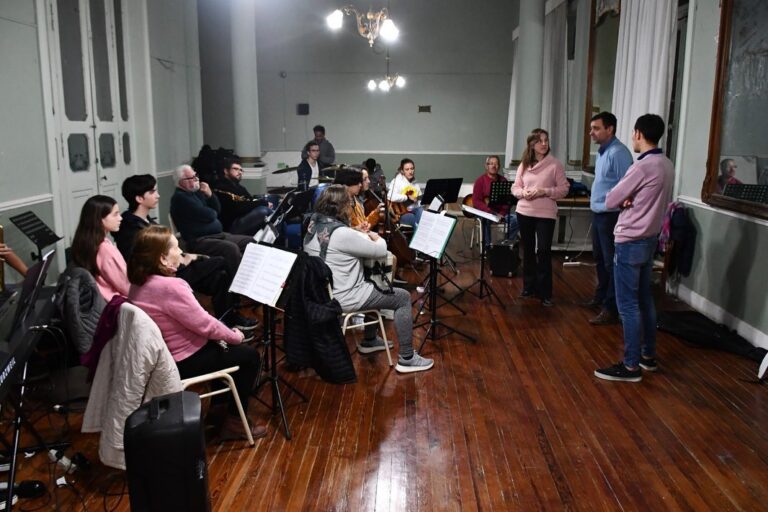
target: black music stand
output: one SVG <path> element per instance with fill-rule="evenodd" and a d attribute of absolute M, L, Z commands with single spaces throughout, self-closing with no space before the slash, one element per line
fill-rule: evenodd
<path fill-rule="evenodd" d="M 28 238 L 34 243 L 38 251 L 37 255 L 32 254 L 32 259 L 41 260 L 43 249 L 63 239 L 54 233 L 35 213 L 29 211 L 10 218 L 11 222 Z"/>
<path fill-rule="evenodd" d="M 280 377 L 277 366 L 276 329 L 276 312 L 282 309 L 289 299 L 293 288 L 293 263 L 287 270 L 287 275 L 270 274 L 265 265 L 260 267 L 249 266 L 255 253 L 266 262 L 275 257 L 282 259 L 289 254 L 295 256 L 295 254 L 267 243 L 249 244 L 245 251 L 241 265 L 233 281 L 230 291 L 248 296 L 253 300 L 263 305 L 263 334 L 262 343 L 264 347 L 263 361 L 257 379 L 258 383 L 251 394 L 263 404 L 270 407 L 273 415 L 279 412 L 283 423 L 285 436 L 289 441 L 292 437 L 288 423 L 283 399 L 280 389 L 281 383 L 295 393 L 306 403 L 307 398 L 296 388 Z M 269 299 L 253 293 L 254 289 L 269 288 L 268 281 L 274 282 L 275 277 L 280 290 L 277 298 Z M 258 393 L 262 385 L 270 382 L 272 399 L 270 405 L 259 398 Z M 262 376 L 266 370 L 266 377 L 263 381 Z"/>
<path fill-rule="evenodd" d="M 498 301 L 499 305 L 503 306 L 503 304 L 499 297 L 488 281 L 485 277 L 485 266 L 487 251 L 487 245 L 484 240 L 481 244 L 481 255 L 480 274 L 479 278 L 470 285 L 466 290 L 481 299 L 490 296 L 494 297 Z M 470 212 L 474 215 L 476 215 L 480 218 L 482 223 L 493 222 L 474 212 Z M 479 292 L 475 293 L 472 289 L 475 285 L 479 285 Z"/>
<path fill-rule="evenodd" d="M 438 318 L 438 306 L 437 302 L 438 290 L 438 282 L 437 284 L 439 262 L 456 224 L 455 218 L 434 213 L 428 211 L 423 213 L 420 225 L 411 242 L 410 247 L 421 252 L 429 258 L 430 267 L 428 289 L 428 298 L 430 313 L 430 320 L 413 326 L 416 328 L 428 326 L 418 350 L 419 352 L 428 339 L 434 341 L 451 334 L 457 334 L 474 343 L 477 342 L 474 338 L 463 332 L 446 324 Z M 447 331 L 439 335 L 437 331 L 441 326 Z"/>

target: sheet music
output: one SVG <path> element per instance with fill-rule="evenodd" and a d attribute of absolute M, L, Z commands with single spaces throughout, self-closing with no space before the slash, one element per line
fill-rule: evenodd
<path fill-rule="evenodd" d="M 456 224 L 456 219 L 452 217 L 425 211 L 422 215 L 419 225 L 409 245 L 411 249 L 417 250 L 431 257 L 437 258 L 441 257 Z"/>
<path fill-rule="evenodd" d="M 297 256 L 293 253 L 275 248 L 257 244 L 248 244 L 235 277 L 230 288 L 230 292 L 237 293 L 247 296 L 257 302 L 274 307 L 282 292 L 286 281 L 289 275 Z"/>
<path fill-rule="evenodd" d="M 493 222 L 497 223 L 501 221 L 501 217 L 499 215 L 493 214 L 471 207 L 467 205 L 462 205 L 462 210 L 470 213 L 477 216 Z"/>
<path fill-rule="evenodd" d="M 428 208 L 429 211 L 436 212 L 440 211 L 441 206 L 442 207 L 443 203 L 442 199 L 438 193 L 433 199 Z"/>

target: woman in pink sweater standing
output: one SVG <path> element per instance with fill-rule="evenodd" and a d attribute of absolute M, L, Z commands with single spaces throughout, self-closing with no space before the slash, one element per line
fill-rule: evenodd
<path fill-rule="evenodd" d="M 128 297 L 131 302 L 148 314 L 158 326 L 183 379 L 239 365 L 239 370 L 232 375 L 243 409 L 247 411 L 247 405 L 259 371 L 260 358 L 256 348 L 242 344 L 244 336 L 240 330 L 228 327 L 205 311 L 195 297 L 189 283 L 174 276 L 182 258 L 178 242 L 166 226 L 148 226 L 136 235 L 134 247 L 128 263 L 128 275 L 131 285 Z M 238 438 L 245 435 L 237 407 L 232 395 L 228 394 L 228 415 L 223 425 L 220 436 L 221 440 Z M 254 438 L 266 436 L 266 427 L 259 425 L 251 429 Z M 216 395 L 214 402 L 222 405 L 223 395 Z M 218 341 L 223 341 L 226 345 L 222 346 Z"/>
<path fill-rule="evenodd" d="M 122 220 L 117 203 L 112 197 L 97 195 L 89 198 L 82 207 L 80 218 L 72 243 L 71 251 L 74 264 L 86 269 L 94 276 L 100 292 L 108 303 L 114 295 L 127 296 L 130 284 L 126 272 L 126 262 L 117 248 L 107 235 L 118 231 Z"/>
<path fill-rule="evenodd" d="M 516 210 L 523 247 L 523 263 L 524 285 L 520 296 L 524 298 L 539 297 L 543 306 L 552 307 L 552 279 L 551 248 L 557 212 L 557 200 L 566 196 L 570 185 L 565 177 L 563 164 L 550 154 L 549 133 L 539 127 L 528 136 L 521 163 L 517 170 L 512 191 L 518 202 Z"/>

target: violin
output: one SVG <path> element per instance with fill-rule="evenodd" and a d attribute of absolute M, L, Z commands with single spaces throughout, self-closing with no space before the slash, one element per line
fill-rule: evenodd
<path fill-rule="evenodd" d="M 379 234 L 386 240 L 388 249 L 397 257 L 398 262 L 405 264 L 412 263 L 415 259 L 415 252 L 408 247 L 408 243 L 406 238 L 397 226 L 397 222 L 402 214 L 407 212 L 407 206 L 403 203 L 395 203 L 390 201 L 386 201 L 386 210 L 384 204 L 376 194 L 369 190 L 367 190 L 366 195 L 370 192 L 372 198 L 376 200 L 377 215 L 376 224 L 380 224 L 380 229 Z M 385 184 L 382 179 L 382 189 L 386 198 L 387 190 Z M 403 210 L 398 213 L 394 211 L 396 205 L 402 206 Z M 372 204 L 373 202 L 369 202 L 366 198 L 366 204 Z M 371 226 L 375 225 L 371 221 Z"/>

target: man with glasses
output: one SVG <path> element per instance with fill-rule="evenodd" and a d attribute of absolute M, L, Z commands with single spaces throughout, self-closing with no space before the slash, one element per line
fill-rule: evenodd
<path fill-rule="evenodd" d="M 319 176 L 319 167 L 318 160 L 320 153 L 320 145 L 314 140 L 307 143 L 304 149 L 306 156 L 299 165 L 297 169 L 298 179 L 298 184 L 297 186 L 300 191 L 305 191 L 309 189 L 310 184 L 310 180 Z"/>
<path fill-rule="evenodd" d="M 176 189 L 171 199 L 170 214 L 186 245 L 188 251 L 211 256 L 222 256 L 226 260 L 231 275 L 235 275 L 245 248 L 253 240 L 251 236 L 231 234 L 223 231 L 223 227 L 218 217 L 221 207 L 218 199 L 207 183 L 201 182 L 193 169 L 188 165 L 183 165 L 176 168 L 174 175 Z"/>
<path fill-rule="evenodd" d="M 320 169 L 333 165 L 335 162 L 335 147 L 325 138 L 325 128 L 321 125 L 317 125 L 313 127 L 314 138 L 313 141 L 318 145 L 319 149 L 316 159 L 318 162 Z M 306 159 L 308 156 L 308 148 L 306 145 L 302 153 L 302 159 Z"/>
<path fill-rule="evenodd" d="M 221 208 L 219 218 L 224 228 L 227 232 L 235 234 L 253 235 L 266 225 L 266 219 L 272 212 L 273 205 L 266 199 L 260 199 L 252 196 L 241 183 L 243 171 L 239 157 L 226 158 L 222 163 L 223 176 L 214 182 L 213 189 L 220 202 Z"/>

